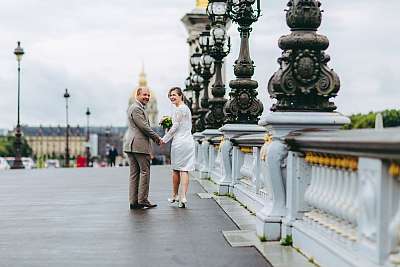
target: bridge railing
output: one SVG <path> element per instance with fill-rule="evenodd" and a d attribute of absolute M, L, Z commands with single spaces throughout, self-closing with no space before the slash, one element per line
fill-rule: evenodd
<path fill-rule="evenodd" d="M 232 178 L 231 191 L 240 202 L 248 207 L 251 211 L 256 212 L 264 206 L 264 202 L 272 199 L 271 194 L 270 182 L 265 179 L 262 161 L 265 161 L 266 138 L 269 135 L 261 134 L 256 134 L 252 135 L 246 135 L 231 139 L 233 147 L 232 150 Z"/>
<path fill-rule="evenodd" d="M 287 171 L 287 215 L 284 221 L 284 229 L 293 236 L 294 245 L 300 248 L 306 254 L 313 257 L 324 266 L 331 266 L 335 263 L 341 266 L 381 266 L 389 264 L 399 263 L 400 211 L 399 201 L 400 191 L 398 176 L 400 153 L 400 128 L 378 130 L 362 130 L 327 132 L 313 132 L 293 133 L 286 138 L 289 148 Z"/>
<path fill-rule="evenodd" d="M 286 153 L 280 154 L 278 160 L 274 159 L 274 150 L 271 144 L 271 136 L 266 133 L 246 135 L 224 139 L 221 135 L 205 136 L 197 143 L 198 151 L 203 151 L 198 159 L 203 162 L 198 166 L 205 171 L 203 177 L 208 177 L 217 184 L 222 180 L 226 181 L 226 175 L 230 175 L 229 194 L 234 194 L 237 199 L 260 217 L 266 215 L 262 221 L 266 226 L 266 236 L 268 240 L 277 240 L 288 236 L 292 236 L 294 246 L 323 266 L 400 266 L 400 127 L 375 130 L 326 131 L 307 131 L 293 132 L 285 137 Z"/>

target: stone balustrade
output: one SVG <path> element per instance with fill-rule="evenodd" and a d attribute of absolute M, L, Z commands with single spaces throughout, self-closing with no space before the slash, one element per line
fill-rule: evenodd
<path fill-rule="evenodd" d="M 264 202 L 270 199 L 268 182 L 263 180 L 262 171 L 261 156 L 263 148 L 265 144 L 265 134 L 257 134 L 253 135 L 246 135 L 231 139 L 233 145 L 232 154 L 232 176 L 231 193 L 233 193 L 239 201 L 245 205 L 254 212 L 256 212 L 264 206 Z"/>
<path fill-rule="evenodd" d="M 219 152 L 220 150 L 221 145 L 223 142 L 223 137 L 221 136 L 213 136 L 209 138 L 210 147 L 209 145 L 209 176 L 211 177 L 215 177 L 218 172 L 217 170 L 220 168 L 221 164 L 221 156 Z"/>
<path fill-rule="evenodd" d="M 293 236 L 293 245 L 300 248 L 305 254 L 313 258 L 323 266 L 390 266 L 394 263 L 398 264 L 400 228 L 400 210 L 399 201 L 400 189 L 398 185 L 398 163 L 400 159 L 400 128 L 377 130 L 364 130 L 321 132 L 299 132 L 291 134 L 285 139 L 289 147 L 288 164 L 287 188 L 296 188 L 288 191 L 287 200 L 288 215 L 282 228 Z"/>
<path fill-rule="evenodd" d="M 270 134 L 264 133 L 240 135 L 226 139 L 220 134 L 205 136 L 197 143 L 198 151 L 204 149 L 197 160 L 203 160 L 199 167 L 207 166 L 208 177 L 216 183 L 222 179 L 220 171 L 230 165 L 230 183 L 227 193 L 234 194 L 237 199 L 255 213 L 265 215 L 266 233 L 263 237 L 269 240 L 276 240 L 292 235 L 294 246 L 323 266 L 400 266 L 400 127 L 376 130 L 326 131 L 311 130 L 303 131 L 293 131 L 282 139 L 288 151 L 279 162 L 280 169 L 278 175 L 272 162 L 274 153 Z M 225 142 L 229 142 L 229 151 L 222 151 Z M 229 157 L 229 165 L 223 160 Z"/>

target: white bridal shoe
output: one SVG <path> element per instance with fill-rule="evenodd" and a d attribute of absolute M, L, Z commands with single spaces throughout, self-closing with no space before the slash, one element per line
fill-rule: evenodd
<path fill-rule="evenodd" d="M 179 196 L 174 196 L 170 198 L 168 198 L 168 202 L 171 203 L 178 202 L 179 200 Z"/>
<path fill-rule="evenodd" d="M 178 207 L 181 208 L 185 208 L 186 207 L 187 199 L 186 198 L 182 198 L 179 203 Z"/>

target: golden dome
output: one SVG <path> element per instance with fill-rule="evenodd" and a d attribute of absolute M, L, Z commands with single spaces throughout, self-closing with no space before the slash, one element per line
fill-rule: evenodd
<path fill-rule="evenodd" d="M 147 87 L 148 82 L 147 84 L 147 82 L 146 75 L 144 71 L 144 67 L 142 67 L 142 70 L 140 74 L 139 75 L 139 87 Z"/>
<path fill-rule="evenodd" d="M 142 69 L 139 75 L 139 80 L 138 85 L 132 93 L 130 100 L 130 104 L 134 98 L 135 99 L 136 99 L 137 93 L 138 88 L 145 88 L 149 89 L 151 97 L 150 102 L 154 102 L 156 101 L 156 97 L 154 93 L 148 86 L 148 84 L 146 76 L 144 69 L 144 65 L 142 65 Z"/>
<path fill-rule="evenodd" d="M 158 123 L 158 106 L 156 97 L 154 93 L 148 86 L 146 75 L 144 70 L 144 66 L 142 64 L 142 69 L 139 75 L 139 82 L 137 87 L 133 90 L 132 94 L 129 99 L 129 105 L 131 105 L 136 100 L 137 94 L 137 90 L 140 88 L 145 88 L 149 90 L 150 92 L 150 100 L 146 106 L 146 110 L 148 115 L 150 124 L 152 127 L 156 127 Z"/>
<path fill-rule="evenodd" d="M 208 2 L 208 0 L 196 0 L 196 8 L 204 9 L 207 8 Z"/>

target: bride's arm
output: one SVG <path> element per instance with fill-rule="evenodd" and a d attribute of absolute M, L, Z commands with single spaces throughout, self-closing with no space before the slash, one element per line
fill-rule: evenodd
<path fill-rule="evenodd" d="M 174 136 L 181 123 L 183 119 L 184 114 L 181 109 L 177 109 L 175 112 L 174 117 L 173 124 L 171 128 L 165 135 L 162 139 L 163 142 L 166 143 L 170 141 Z"/>

